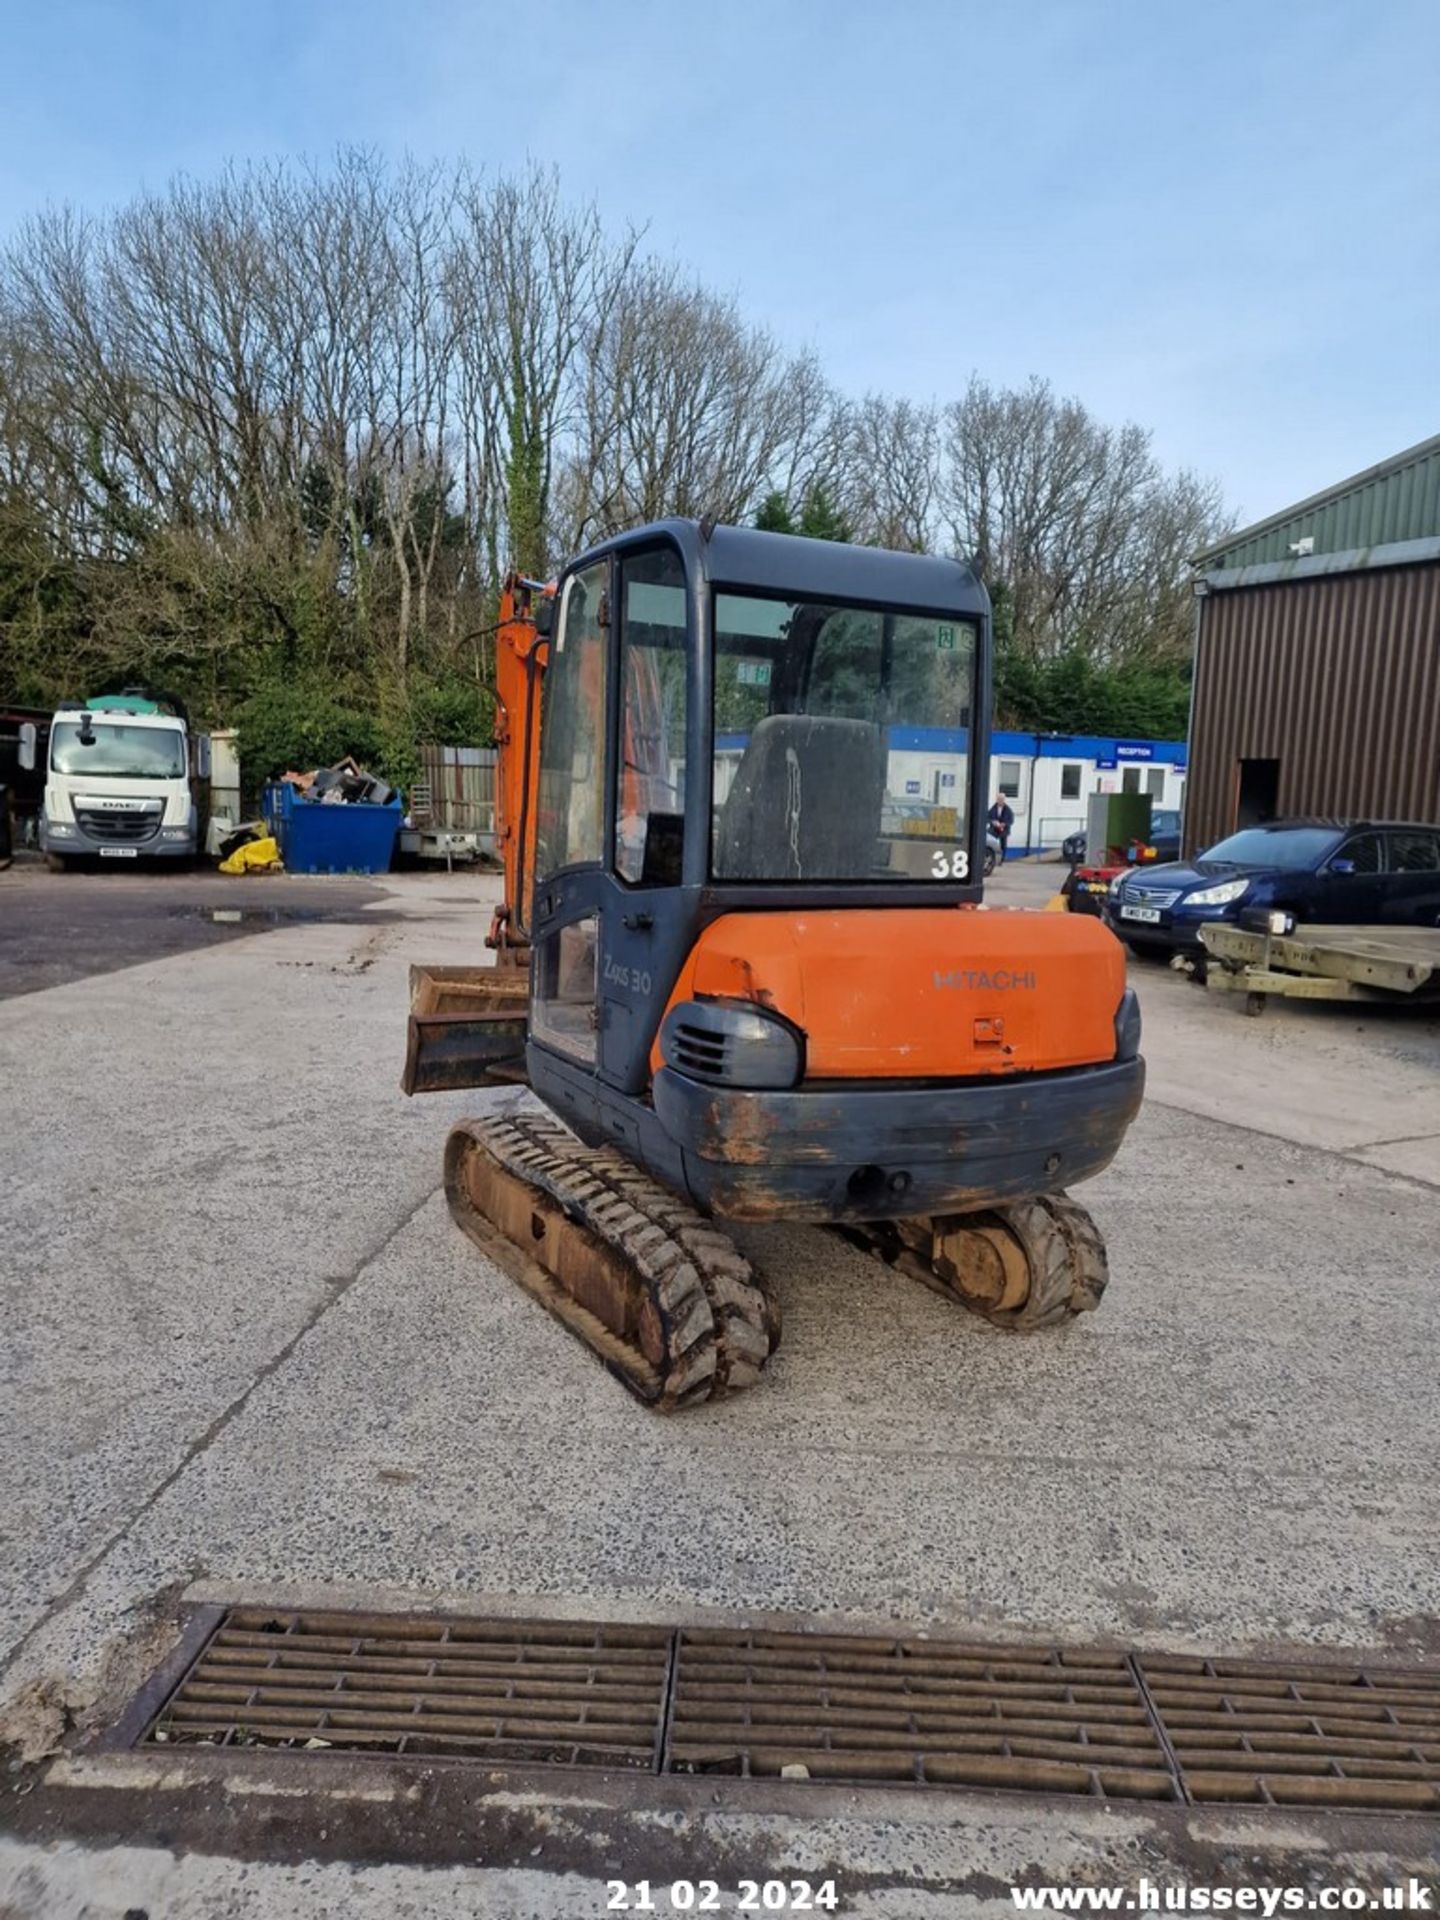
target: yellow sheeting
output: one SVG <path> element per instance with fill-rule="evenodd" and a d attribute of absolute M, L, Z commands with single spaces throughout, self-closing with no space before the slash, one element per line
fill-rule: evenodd
<path fill-rule="evenodd" d="M 267 836 L 241 846 L 219 865 L 219 872 L 233 875 L 247 872 L 283 870 L 277 842 L 273 836 Z"/>

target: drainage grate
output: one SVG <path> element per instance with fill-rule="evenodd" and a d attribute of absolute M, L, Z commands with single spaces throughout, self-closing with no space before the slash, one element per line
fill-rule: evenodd
<path fill-rule="evenodd" d="M 935 1639 L 240 1608 L 199 1611 L 170 1660 L 133 1701 L 107 1742 L 335 1750 L 671 1773 L 790 1777 L 849 1783 L 896 1783 L 1207 1803 L 1440 1812 L 1440 1670 L 967 1644 Z"/>
<path fill-rule="evenodd" d="M 1440 1811 L 1440 1672 L 1144 1655 L 1137 1664 L 1176 1759 L 1187 1796 L 1195 1801 Z"/>
<path fill-rule="evenodd" d="M 680 1634 L 668 1754 L 671 1770 L 771 1775 L 802 1765 L 811 1777 L 850 1782 L 897 1781 L 1165 1799 L 1178 1798 L 1174 1777 L 1134 1676 L 1123 1654 L 979 1647 L 935 1641 L 798 1634 L 686 1631 Z"/>
<path fill-rule="evenodd" d="M 272 1746 L 476 1757 L 551 1764 L 658 1769 L 673 1637 L 665 1630 L 621 1626 L 235 1609 L 226 1614 L 150 1728 L 146 1739 L 230 1746 Z"/>

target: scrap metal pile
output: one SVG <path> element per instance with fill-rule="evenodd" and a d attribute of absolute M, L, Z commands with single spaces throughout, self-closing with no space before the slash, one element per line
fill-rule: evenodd
<path fill-rule="evenodd" d="M 395 790 L 377 776 L 371 775 L 349 757 L 328 767 L 302 772 L 288 769 L 281 777 L 281 784 L 293 788 L 297 798 L 317 804 L 339 804 L 362 803 L 388 806 L 395 797 Z"/>

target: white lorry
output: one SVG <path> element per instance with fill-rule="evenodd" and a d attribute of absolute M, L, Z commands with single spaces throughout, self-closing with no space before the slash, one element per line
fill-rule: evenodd
<path fill-rule="evenodd" d="M 39 827 L 39 844 L 53 870 L 83 855 L 134 861 L 144 858 L 190 859 L 198 852 L 200 823 L 195 787 L 209 777 L 209 737 L 191 734 L 184 714 L 173 705 L 135 689 L 59 708 L 50 722 L 43 806 Z M 39 737 L 33 724 L 20 729 L 20 764 L 34 768 Z"/>

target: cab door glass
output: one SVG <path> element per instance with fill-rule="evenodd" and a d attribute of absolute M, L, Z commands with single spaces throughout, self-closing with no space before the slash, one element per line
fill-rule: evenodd
<path fill-rule="evenodd" d="M 598 1037 L 597 965 L 598 942 L 598 916 L 593 914 L 566 925 L 541 940 L 534 951 L 530 1022 L 533 1037 L 572 1058 L 589 1064 L 596 1060 Z"/>
<path fill-rule="evenodd" d="M 536 873 L 542 881 L 567 868 L 600 862 L 604 849 L 605 741 L 609 565 L 603 561 L 566 580 L 544 683 L 541 756 L 538 790 Z"/>
<path fill-rule="evenodd" d="M 621 564 L 621 711 L 616 783 L 617 819 L 615 859 L 618 876 L 628 884 L 679 885 L 682 873 L 686 734 L 687 619 L 684 566 L 677 549 L 667 546 L 626 558 Z"/>

